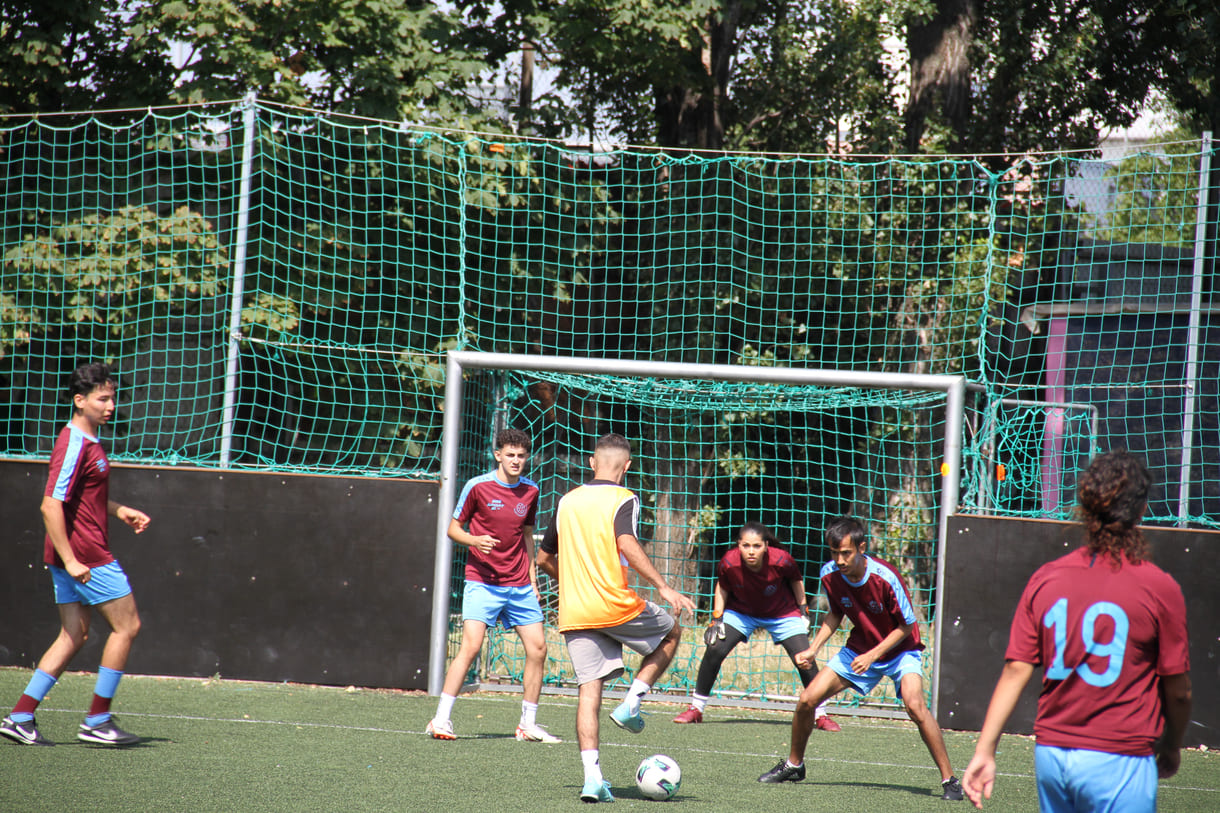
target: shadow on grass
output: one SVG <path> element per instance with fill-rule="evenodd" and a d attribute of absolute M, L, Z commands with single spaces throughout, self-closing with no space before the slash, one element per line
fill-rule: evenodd
<path fill-rule="evenodd" d="M 854 790 L 862 790 L 866 789 L 880 791 L 889 791 L 897 793 L 908 793 L 915 796 L 939 798 L 941 791 L 938 789 L 934 790 L 925 786 L 911 786 L 888 783 L 860 782 L 853 782 L 815 781 L 806 780 L 800 783 L 789 783 L 818 787 L 833 787 Z"/>

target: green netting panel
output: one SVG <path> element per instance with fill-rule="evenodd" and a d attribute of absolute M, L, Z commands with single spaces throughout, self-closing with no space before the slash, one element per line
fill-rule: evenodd
<path fill-rule="evenodd" d="M 143 113 L 7 119 L 0 123 L 0 168 L 4 173 L 0 315 L 0 380 L 9 392 L 2 453 L 43 456 L 64 411 L 54 395 L 76 361 L 103 357 L 118 367 L 124 407 L 111 438 L 116 455 L 126 460 L 419 476 L 437 473 L 443 352 L 452 349 L 965 375 L 982 389 L 980 411 L 994 416 L 1001 400 L 1078 404 L 1097 413 L 1096 449 L 1124 446 L 1145 454 L 1158 480 L 1152 520 L 1216 525 L 1220 512 L 1220 336 L 1213 304 L 1217 191 L 1199 223 L 1199 170 L 1215 156 L 1196 141 L 1162 144 L 1127 156 L 1035 156 L 1012 162 L 964 157 L 878 158 L 671 155 L 641 148 L 592 154 L 552 143 L 414 129 L 397 123 L 348 120 L 268 105 L 235 104 Z M 1055 415 L 1042 420 L 994 420 L 967 449 L 966 477 L 994 466 L 1002 449 L 1022 487 L 967 482 L 965 509 L 1034 516 L 1060 516 L 1081 455 L 1068 449 Z M 234 322 L 232 296 L 242 292 Z"/>
<path fill-rule="evenodd" d="M 1145 456 L 1158 482 L 1148 509 L 1150 521 L 1220 527 L 1220 314 L 1214 304 L 1218 189 L 1202 197 L 1199 178 L 1218 159 L 1210 141 L 1165 142 L 1127 155 L 905 158 L 688 154 L 624 148 L 595 154 L 554 143 L 436 131 L 257 104 L 237 103 L 182 109 L 0 119 L 0 405 L 0 455 L 43 459 L 68 411 L 60 396 L 68 372 L 81 360 L 106 359 L 119 371 L 121 412 L 107 434 L 113 456 L 131 462 L 438 477 L 444 357 L 448 349 L 908 373 L 961 373 L 973 383 L 959 510 L 1036 517 L 1067 517 L 1077 471 L 1093 451 L 1125 446 Z M 936 491 L 938 406 L 921 395 L 819 388 L 689 387 L 686 382 L 537 380 L 491 375 L 466 408 L 465 475 L 487 467 L 492 426 L 511 420 L 534 432 L 549 499 L 584 476 L 588 445 L 608 425 L 640 439 L 635 486 L 648 501 L 647 532 L 693 591 L 706 598 L 711 565 L 736 525 L 753 518 L 773 524 L 813 570 L 821 525 L 834 512 L 869 515 L 879 543 L 923 586 L 929 506 Z M 741 692 L 789 694 L 790 671 L 780 662 L 774 675 L 743 665 Z M 688 662 L 671 673 L 678 683 L 691 677 Z"/>
<path fill-rule="evenodd" d="M 1099 409 L 1089 404 L 1057 404 L 1052 406 L 1016 399 L 994 399 L 985 403 L 985 410 L 971 409 L 967 417 L 971 434 L 964 456 L 972 462 L 962 481 L 962 504 L 976 506 L 982 511 L 1067 520 L 1072 518 L 1076 500 L 1074 484 L 1076 473 L 1084 469 L 1098 447 Z"/>
<path fill-rule="evenodd" d="M 189 111 L 172 116 L 148 115 L 127 120 L 116 117 L 9 121 L 0 132 L 0 173 L 5 177 L 0 254 L 0 381 L 6 390 L 4 454 L 45 457 L 69 411 L 61 394 L 70 371 L 83 360 L 104 359 L 118 365 L 123 409 L 111 430 L 110 453 L 119 459 L 182 462 L 216 455 L 226 347 L 226 290 L 231 272 L 232 218 L 238 157 L 208 125 L 240 133 L 241 113 L 228 107 L 207 116 Z"/>
<path fill-rule="evenodd" d="M 703 648 L 698 634 L 710 610 L 715 566 L 743 522 L 756 519 L 772 527 L 803 568 L 812 605 L 825 609 L 818 592 L 818 570 L 827 558 L 822 533 L 828 521 L 847 512 L 865 518 L 871 526 L 873 550 L 899 567 L 908 581 L 929 649 L 925 666 L 930 670 L 945 403 L 944 393 L 750 384 L 583 375 L 474 373 L 467 381 L 496 381 L 463 398 L 471 410 L 486 410 L 488 392 L 496 398 L 493 423 L 525 429 L 533 439 L 530 476 L 542 486 L 538 533 L 550 524 L 558 497 L 589 478 L 588 458 L 595 439 L 607 431 L 620 431 L 633 440 L 634 460 L 627 484 L 642 498 L 641 536 L 654 563 L 672 585 L 698 599 L 700 609 L 695 626 L 657 690 L 685 695 L 692 690 Z M 715 690 L 718 696 L 754 700 L 793 699 L 800 683 L 784 651 L 760 633 L 735 651 L 726 662 Z M 525 662 L 514 632 L 493 630 L 475 674 L 480 682 L 520 682 Z M 555 585 L 544 579 L 550 649 L 545 680 L 551 685 L 575 685 L 561 637 L 554 631 Z M 463 440 L 482 453 L 484 466 L 463 472 L 463 478 L 493 467 L 489 431 L 473 431 L 464 419 Z M 843 697 L 840 702 L 898 709 L 897 699 L 882 692 L 867 699 Z M 460 607 L 462 575 L 455 565 L 451 599 Z M 453 614 L 450 629 L 451 652 L 460 640 L 460 619 Z M 833 653 L 845 638 L 845 629 L 822 654 Z M 657 599 L 650 587 L 636 586 L 644 596 Z"/>

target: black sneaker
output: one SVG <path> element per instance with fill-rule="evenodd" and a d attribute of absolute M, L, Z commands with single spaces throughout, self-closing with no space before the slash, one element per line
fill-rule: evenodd
<path fill-rule="evenodd" d="M 965 796 L 959 780 L 955 777 L 950 778 L 942 783 L 943 792 L 941 798 L 944 800 L 962 800 Z"/>
<path fill-rule="evenodd" d="M 38 729 L 34 718 L 27 722 L 14 722 L 11 718 L 6 716 L 0 724 L 0 735 L 23 745 L 54 745 L 51 741 L 42 736 Z"/>
<path fill-rule="evenodd" d="M 785 758 L 779 762 L 775 767 L 758 778 L 759 783 L 777 783 L 803 781 L 806 777 L 806 769 L 803 763 L 798 766 L 790 766 Z"/>
<path fill-rule="evenodd" d="M 139 737 L 119 729 L 112 718 L 92 727 L 82 722 L 78 734 L 78 739 L 84 742 L 112 746 L 125 746 L 132 745 L 140 741 Z"/>

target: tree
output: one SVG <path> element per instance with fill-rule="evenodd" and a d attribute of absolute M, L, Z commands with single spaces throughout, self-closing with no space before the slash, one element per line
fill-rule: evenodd
<path fill-rule="evenodd" d="M 169 0 L 165 2 L 133 2 L 129 0 L 50 0 L 40 3 L 0 0 L 0 112 L 80 111 L 111 107 L 130 108 L 239 99 L 252 92 L 267 101 L 382 119 L 457 123 L 464 117 L 490 119 L 473 84 L 488 65 L 479 52 L 456 46 L 461 24 L 452 14 L 425 0 L 341 0 Z M 171 57 L 184 54 L 176 66 Z"/>
<path fill-rule="evenodd" d="M 867 1 L 827 0 L 817 3 L 788 3 L 778 8 L 772 21 L 743 30 L 724 116 L 727 144 L 731 149 L 783 153 L 888 153 L 896 142 L 898 124 L 894 99 L 894 79 L 883 45 L 888 31 L 882 5 Z"/>
<path fill-rule="evenodd" d="M 131 3 L 124 0 L 45 0 L 36 3 L 25 0 L 0 0 L 0 113 L 29 113 L 142 107 L 168 102 L 174 76 L 166 40 L 149 28 L 128 26 Z"/>

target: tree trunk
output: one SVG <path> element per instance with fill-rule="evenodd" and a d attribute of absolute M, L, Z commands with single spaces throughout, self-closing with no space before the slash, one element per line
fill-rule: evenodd
<path fill-rule="evenodd" d="M 654 448 L 656 455 L 656 477 L 653 486 L 655 497 L 655 532 L 646 549 L 654 565 L 672 588 L 698 601 L 697 554 L 699 547 L 699 529 L 693 520 L 698 516 L 702 500 L 702 490 L 711 469 L 702 462 L 702 452 L 711 447 L 711 442 L 674 423 L 658 422 Z"/>
<path fill-rule="evenodd" d="M 532 130 L 532 112 L 533 82 L 535 62 L 535 51 L 534 44 L 528 40 L 522 43 L 522 69 L 519 89 L 517 118 L 518 122 L 518 132 L 522 134 L 529 134 Z"/>
<path fill-rule="evenodd" d="M 724 126 L 722 112 L 732 68 L 732 61 L 737 52 L 739 30 L 743 24 L 744 0 L 730 0 L 724 3 L 720 18 L 709 18 L 704 29 L 702 46 L 697 53 L 699 68 L 691 74 L 699 81 L 685 86 L 659 87 L 655 89 L 658 146 L 718 150 L 724 147 Z"/>
<path fill-rule="evenodd" d="M 940 98 L 941 112 L 951 132 L 951 150 L 959 150 L 967 140 L 972 101 L 969 52 L 978 18 L 978 0 L 936 0 L 936 10 L 926 22 L 912 23 L 906 32 L 910 58 L 910 94 L 904 116 L 905 126 L 905 145 L 908 152 L 917 154 L 936 100 Z"/>

